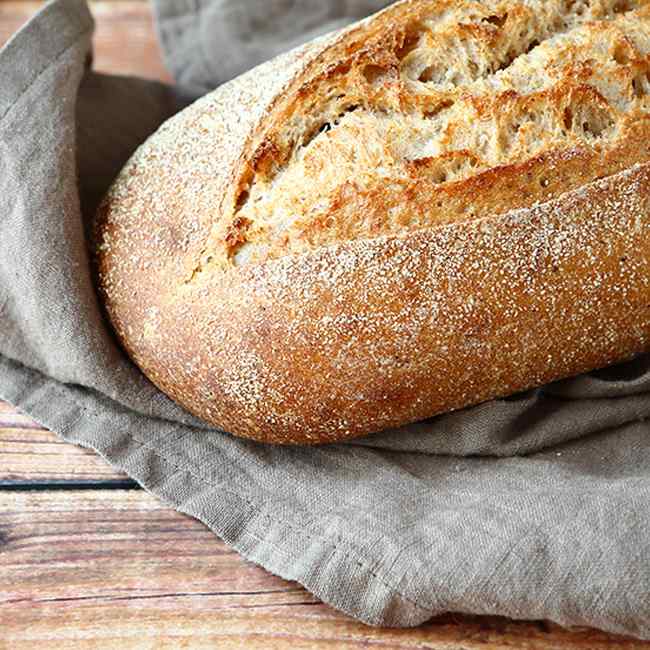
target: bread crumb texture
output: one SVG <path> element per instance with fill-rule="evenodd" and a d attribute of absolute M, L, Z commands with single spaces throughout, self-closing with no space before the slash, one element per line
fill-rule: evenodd
<path fill-rule="evenodd" d="M 136 152 L 112 187 L 99 212 L 95 232 L 99 285 L 108 314 L 123 345 L 154 383 L 199 417 L 239 435 L 279 443 L 335 441 L 406 423 L 606 365 L 648 349 L 650 333 L 650 0 L 405 0 L 360 23 L 278 58 L 217 89 L 172 119 Z"/>
<path fill-rule="evenodd" d="M 245 264 L 340 241 L 408 231 L 521 207 L 559 194 L 630 165 L 630 158 L 648 159 L 648 140 L 634 127 L 647 128 L 650 86 L 648 11 L 638 3 L 609 0 L 553 0 L 542 2 L 442 2 L 359 53 L 309 84 L 307 102 L 299 100 L 260 144 L 255 172 L 225 235 L 218 226 L 209 248 L 214 260 Z M 633 141 L 635 151 L 624 151 Z"/>
<path fill-rule="evenodd" d="M 347 48 L 319 47 L 324 38 L 273 63 L 273 74 L 265 74 L 265 65 L 249 73 L 233 93 L 219 89 L 164 126 L 156 138 L 141 149 L 126 174 L 135 178 L 114 185 L 112 199 L 135 190 L 150 166 L 174 182 L 178 205 L 195 206 L 194 224 L 207 221 L 208 231 L 191 271 L 190 281 L 204 270 L 225 269 L 347 240 L 401 233 L 508 211 L 550 198 L 650 158 L 650 0 L 414 0 L 398 3 L 387 11 L 379 33 L 363 23 Z M 330 64 L 308 53 L 334 49 L 338 58 Z M 223 150 L 243 152 L 230 167 Z M 197 193 L 196 177 L 201 179 L 208 204 Z M 223 111 L 235 113 L 224 130 Z M 250 124 L 262 122 L 252 138 Z M 209 186 L 223 190 L 216 198 Z M 176 206 L 165 200 L 165 211 Z"/>

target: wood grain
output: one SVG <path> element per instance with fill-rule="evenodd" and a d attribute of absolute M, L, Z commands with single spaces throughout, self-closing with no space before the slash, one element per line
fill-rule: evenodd
<path fill-rule="evenodd" d="M 0 414 L 0 485 L 11 482 L 30 483 L 64 482 L 100 482 L 125 480 L 128 476 L 115 470 L 99 456 L 93 452 L 61 441 L 55 434 L 42 429 L 2 427 L 1 421 L 7 416 Z"/>
<path fill-rule="evenodd" d="M 142 491 L 115 491 L 110 493 L 73 491 L 60 493 L 44 492 L 5 493 L 0 500 L 0 635 L 11 649 L 35 648 L 44 642 L 55 648 L 271 648 L 428 648 L 432 650 L 493 650 L 511 648 L 546 650 L 553 648 L 600 650 L 618 648 L 627 650 L 648 649 L 650 644 L 585 630 L 564 630 L 549 624 L 507 622 L 502 619 L 443 617 L 415 630 L 383 630 L 366 627 L 323 605 L 295 583 L 286 582 L 240 559 L 201 524 L 166 508 Z"/>
<path fill-rule="evenodd" d="M 92 451 L 63 442 L 58 436 L 42 427 L 27 416 L 20 414 L 7 403 L 0 402 L 0 486 L 6 487 L 11 484 L 31 485 L 56 483 L 60 485 L 66 483 L 77 485 L 81 483 L 94 483 L 98 487 L 105 487 L 117 481 L 123 484 L 128 479 L 126 475 L 113 469 L 108 463 Z"/>
<path fill-rule="evenodd" d="M 40 425 L 27 416 L 18 413 L 10 404 L 0 401 L 0 428 L 7 427 L 23 428 L 36 430 L 43 429 Z"/>
<path fill-rule="evenodd" d="M 164 67 L 154 30 L 150 5 L 144 0 L 120 0 L 118 1 L 97 1 L 89 3 L 97 25 L 93 41 L 94 49 L 94 68 L 99 71 L 123 75 L 133 75 L 170 82 L 171 76 Z M 0 0 L 0 47 L 35 13 L 43 6 L 43 2 L 12 0 Z"/>

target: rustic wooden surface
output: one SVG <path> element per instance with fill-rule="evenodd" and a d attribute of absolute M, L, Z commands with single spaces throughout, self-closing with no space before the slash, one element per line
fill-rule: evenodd
<path fill-rule="evenodd" d="M 433 650 L 578 649 L 591 650 L 612 649 L 633 650 L 650 649 L 650 644 L 583 629 L 565 630 L 544 622 L 513 622 L 502 619 L 446 616 L 415 630 L 371 629 L 325 606 L 298 585 L 280 579 L 239 558 L 201 524 L 162 505 L 92 453 L 66 443 L 0 401 L 0 647 L 14 650 L 38 648 L 186 648 L 307 649 L 416 648 Z M 95 65 L 100 70 L 168 80 L 155 41 L 149 8 L 143 1 L 91 2 L 97 22 Z M 0 46 L 43 3 L 0 0 Z"/>
<path fill-rule="evenodd" d="M 455 650 L 493 650 L 511 648 L 546 650 L 553 648 L 596 650 L 616 648 L 632 650 L 650 645 L 586 630 L 566 630 L 544 623 L 517 623 L 496 619 L 445 616 L 415 630 L 376 629 L 364 626 L 322 604 L 296 584 L 286 582 L 241 559 L 196 520 L 177 514 L 140 490 L 111 489 L 53 490 L 44 484 L 37 489 L 0 490 L 0 644 L 12 649 L 30 649 L 56 640 L 55 648 L 175 648 L 179 647 L 242 648 L 419 648 Z M 59 448 L 62 467 L 76 464 L 77 452 L 68 453 L 67 445 L 52 445 Z"/>

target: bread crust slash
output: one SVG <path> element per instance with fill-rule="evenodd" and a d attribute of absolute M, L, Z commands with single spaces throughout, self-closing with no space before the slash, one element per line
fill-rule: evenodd
<path fill-rule="evenodd" d="M 514 0 L 483 3 L 405 0 L 363 22 L 272 61 L 215 91 L 172 119 L 139 149 L 115 182 L 100 209 L 94 230 L 98 286 L 111 322 L 126 351 L 158 387 L 198 417 L 236 435 L 279 444 L 317 444 L 343 440 L 411 422 L 605 366 L 650 350 L 650 130 L 643 81 L 650 78 L 648 3 L 592 1 L 574 15 L 576 2 L 549 1 L 541 17 Z M 585 76 L 570 87 L 552 52 L 573 42 L 591 43 L 580 66 Z M 445 68 L 434 55 L 440 42 L 474 48 L 477 68 Z M 606 89 L 595 75 L 597 57 L 606 57 L 618 80 Z M 533 21 L 528 42 L 510 36 L 518 22 Z M 536 87 L 519 87 L 519 68 L 540 76 Z M 505 105 L 518 126 L 506 131 L 499 112 Z M 543 117 L 546 140 L 532 138 Z"/>

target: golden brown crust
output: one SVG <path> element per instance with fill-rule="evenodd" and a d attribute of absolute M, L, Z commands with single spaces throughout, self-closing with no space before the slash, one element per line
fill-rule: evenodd
<path fill-rule="evenodd" d="M 377 180 L 363 190 L 342 186 L 327 222 L 310 221 L 304 250 L 287 248 L 281 258 L 234 267 L 209 257 L 219 257 L 216 241 L 236 250 L 251 226 L 244 210 L 247 189 L 260 176 L 274 176 L 294 143 L 288 141 L 311 130 L 310 109 L 321 115 L 323 84 L 337 83 L 349 73 L 348 57 L 374 51 L 374 64 L 385 50 L 386 33 L 403 57 L 414 51 L 408 35 L 429 10 L 443 15 L 453 4 L 442 0 L 403 1 L 366 22 L 265 65 L 205 98 L 167 124 L 140 149 L 113 186 L 101 209 L 97 223 L 99 284 L 106 308 L 121 341 L 152 382 L 195 414 L 235 434 L 275 443 L 327 443 L 402 424 L 609 364 L 648 349 L 650 344 L 650 161 L 648 122 L 644 115 L 626 114 L 625 132 L 606 148 L 575 142 L 563 151 L 551 148 L 529 158 L 494 167 L 459 182 L 430 184 L 437 180 L 427 158 L 409 163 L 412 176 L 394 191 Z M 412 208 L 413 218 L 402 232 L 388 226 L 390 209 L 401 200 Z M 293 132 L 278 125 L 289 124 L 298 106 L 307 117 Z M 352 217 L 372 225 L 360 238 Z M 369 47 L 383 38 L 384 50 Z M 381 68 L 366 71 L 372 80 Z"/>

